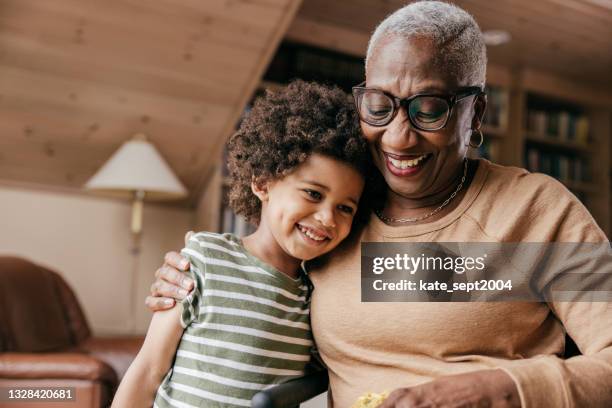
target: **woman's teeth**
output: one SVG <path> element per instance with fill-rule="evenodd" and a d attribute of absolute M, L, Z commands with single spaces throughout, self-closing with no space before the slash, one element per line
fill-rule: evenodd
<path fill-rule="evenodd" d="M 317 235 L 312 231 L 309 229 L 298 224 L 298 229 L 304 233 L 307 236 L 312 239 L 316 241 L 323 241 L 327 237 L 323 235 Z"/>
<path fill-rule="evenodd" d="M 395 167 L 399 169 L 405 169 L 411 167 L 415 167 L 420 164 L 421 160 L 422 161 L 429 156 L 425 154 L 410 160 L 400 160 L 392 158 L 388 156 L 387 156 L 391 164 Z"/>

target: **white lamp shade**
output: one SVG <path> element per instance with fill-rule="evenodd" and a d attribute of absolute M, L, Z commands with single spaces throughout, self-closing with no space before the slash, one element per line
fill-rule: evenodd
<path fill-rule="evenodd" d="M 142 134 L 137 136 L 123 144 L 86 184 L 85 188 L 92 191 L 115 196 L 126 197 L 133 197 L 135 191 L 144 191 L 146 200 L 166 200 L 177 199 L 187 196 L 187 191 L 153 145 Z"/>

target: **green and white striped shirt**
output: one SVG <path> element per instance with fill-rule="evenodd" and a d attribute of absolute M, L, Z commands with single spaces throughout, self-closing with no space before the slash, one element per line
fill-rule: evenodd
<path fill-rule="evenodd" d="M 183 302 L 182 324 L 185 329 L 176 353 L 174 364 L 157 391 L 154 407 L 229 407 L 250 406 L 251 397 L 259 391 L 302 375 L 310 357 L 313 344 L 310 327 L 308 288 L 303 279 L 293 279 L 248 253 L 238 238 L 232 235 L 201 232 L 193 236 L 182 253 L 191 263 L 190 272 L 195 281 L 195 288 Z"/>

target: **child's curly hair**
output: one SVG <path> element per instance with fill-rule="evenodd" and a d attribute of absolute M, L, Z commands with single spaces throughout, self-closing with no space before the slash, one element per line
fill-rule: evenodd
<path fill-rule="evenodd" d="M 242 122 L 239 129 L 228 142 L 228 167 L 230 175 L 231 188 L 229 194 L 229 204 L 236 213 L 242 215 L 250 222 L 258 224 L 261 210 L 261 203 L 251 190 L 252 181 L 262 182 L 281 178 L 292 172 L 294 168 L 306 160 L 311 154 L 316 153 L 336 159 L 353 166 L 365 177 L 369 168 L 369 156 L 366 143 L 361 134 L 358 118 L 354 105 L 345 93 L 340 88 L 296 80 L 280 91 L 266 91 L 265 95 L 256 100 L 252 109 Z"/>

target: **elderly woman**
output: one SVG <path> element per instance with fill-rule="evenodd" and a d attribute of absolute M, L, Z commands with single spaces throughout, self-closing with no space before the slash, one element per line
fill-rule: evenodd
<path fill-rule="evenodd" d="M 410 4 L 387 17 L 376 29 L 367 49 L 365 85 L 353 89 L 364 136 L 368 140 L 375 164 L 386 182 L 386 198 L 366 226 L 309 273 L 314 284 L 311 322 L 319 352 L 329 369 L 332 405 L 347 408 L 366 391 L 394 390 L 384 403 L 383 407 L 509 407 L 612 407 L 612 307 L 610 303 L 530 302 L 462 303 L 361 303 L 360 242 L 607 242 L 607 238 L 581 203 L 557 181 L 544 175 L 465 158 L 469 146 L 482 144 L 481 124 L 485 108 L 486 50 L 479 27 L 470 15 L 458 7 L 441 2 L 427 1 Z M 178 270 L 186 268 L 177 253 L 169 253 L 147 304 L 154 310 L 166 308 L 172 301 L 161 296 L 179 297 L 176 285 L 189 289 L 191 285 Z M 565 331 L 574 339 L 583 355 L 565 360 L 558 357 L 563 354 Z"/>

